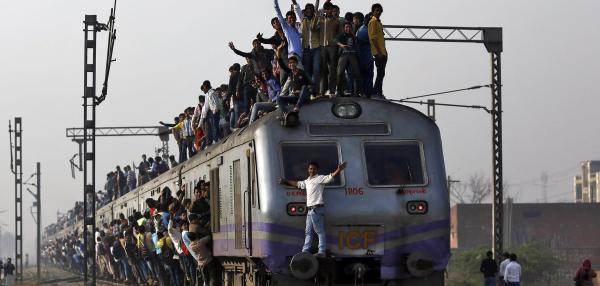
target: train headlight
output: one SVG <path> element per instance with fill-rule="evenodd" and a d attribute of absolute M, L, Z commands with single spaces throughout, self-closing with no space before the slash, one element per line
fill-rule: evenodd
<path fill-rule="evenodd" d="M 290 216 L 305 216 L 307 213 L 307 208 L 305 203 L 289 203 L 287 206 L 287 214 Z"/>
<path fill-rule="evenodd" d="M 333 113 L 336 117 L 346 119 L 352 119 L 356 118 L 360 116 L 362 112 L 360 105 L 354 102 L 348 101 L 350 102 L 340 102 L 333 105 L 332 110 Z"/>
<path fill-rule="evenodd" d="M 407 210 L 408 214 L 421 215 L 426 214 L 428 211 L 428 203 L 425 201 L 410 201 L 408 202 L 407 203 Z"/>

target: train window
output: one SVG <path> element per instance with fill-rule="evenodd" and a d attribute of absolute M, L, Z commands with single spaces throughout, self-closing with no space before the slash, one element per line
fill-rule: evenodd
<path fill-rule="evenodd" d="M 319 174 L 327 174 L 336 169 L 337 165 L 341 162 L 337 143 L 332 142 L 314 143 L 304 143 L 283 143 L 281 147 L 283 162 L 283 169 L 284 177 L 289 180 L 301 181 L 307 179 L 307 171 L 308 163 L 312 161 L 319 163 Z M 335 177 L 334 181 L 329 186 L 339 187 L 343 185 L 342 180 L 342 175 Z"/>
<path fill-rule="evenodd" d="M 414 185 L 425 185 L 426 181 L 422 156 L 422 149 L 420 144 L 416 142 L 364 142 L 364 151 L 368 182 L 369 186 L 391 186 Z"/>

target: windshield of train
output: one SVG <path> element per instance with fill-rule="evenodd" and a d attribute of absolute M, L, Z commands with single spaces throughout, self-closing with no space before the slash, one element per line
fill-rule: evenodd
<path fill-rule="evenodd" d="M 424 174 L 424 167 L 422 163 L 422 153 L 420 144 L 416 142 L 366 142 L 364 145 L 364 152 L 369 186 L 391 186 L 414 185 L 424 185 L 426 181 Z"/>
<path fill-rule="evenodd" d="M 281 144 L 283 164 L 284 177 L 289 180 L 300 181 L 305 180 L 307 176 L 308 163 L 312 161 L 317 163 L 319 167 L 318 173 L 324 175 L 328 174 L 334 171 L 339 163 L 339 149 L 337 144 L 332 142 L 314 143 L 304 143 L 285 143 Z M 334 181 L 327 186 L 341 186 L 342 184 L 341 175 L 335 177 Z"/>

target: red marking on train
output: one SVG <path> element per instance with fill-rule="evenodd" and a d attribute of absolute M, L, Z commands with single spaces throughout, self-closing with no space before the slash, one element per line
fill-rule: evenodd
<path fill-rule="evenodd" d="M 304 191 L 287 191 L 286 194 L 287 196 L 296 197 L 304 196 L 304 197 L 306 196 L 306 192 Z"/>
<path fill-rule="evenodd" d="M 346 188 L 345 189 L 345 195 L 348 196 L 360 196 L 364 195 L 364 193 L 363 188 L 359 187 L 348 187 Z"/>
<path fill-rule="evenodd" d="M 420 188 L 416 189 L 400 189 L 398 192 L 398 194 L 403 195 L 410 195 L 425 194 L 427 191 L 427 189 L 423 188 Z"/>

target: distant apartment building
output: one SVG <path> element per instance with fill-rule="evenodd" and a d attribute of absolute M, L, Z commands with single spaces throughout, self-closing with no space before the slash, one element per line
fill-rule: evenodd
<path fill-rule="evenodd" d="M 581 163 L 582 174 L 574 177 L 574 196 L 575 202 L 579 203 L 583 203 L 600 202 L 600 193 L 599 189 L 600 183 L 600 161 L 596 160 L 591 161 L 585 161 Z"/>

